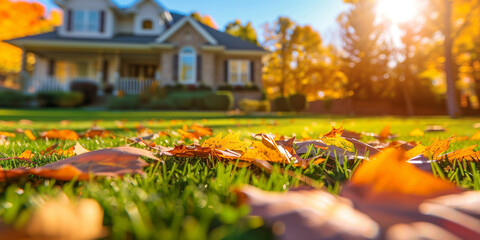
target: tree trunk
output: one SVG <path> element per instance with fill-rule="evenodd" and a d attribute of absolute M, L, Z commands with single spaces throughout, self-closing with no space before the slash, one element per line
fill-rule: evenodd
<path fill-rule="evenodd" d="M 446 97 L 447 99 L 447 108 L 449 116 L 453 118 L 461 115 L 460 109 L 458 104 L 458 100 L 455 82 L 455 75 L 453 69 L 452 43 L 451 28 L 452 3 L 451 0 L 444 0 L 445 8 L 445 29 L 444 33 L 445 37 L 444 43 L 445 59 L 445 68 L 447 91 Z"/>
<path fill-rule="evenodd" d="M 412 75 L 410 72 L 410 59 L 409 55 L 410 51 L 410 38 L 407 38 L 406 42 L 405 43 L 405 55 L 404 74 L 405 78 L 402 85 L 403 85 L 404 97 L 407 113 L 407 115 L 411 116 L 415 115 L 414 106 L 412 102 L 411 93 L 409 88 L 409 84 L 412 80 Z"/>

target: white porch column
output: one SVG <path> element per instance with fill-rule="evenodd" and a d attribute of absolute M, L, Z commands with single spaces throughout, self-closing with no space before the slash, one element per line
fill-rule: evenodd
<path fill-rule="evenodd" d="M 117 51 L 114 55 L 112 63 L 114 68 L 113 78 L 113 82 L 109 82 L 114 86 L 114 90 L 113 94 L 116 95 L 117 95 L 118 91 L 118 83 L 120 76 L 120 68 L 121 66 L 120 55 Z"/>
<path fill-rule="evenodd" d="M 103 79 L 103 62 L 104 60 L 103 53 L 98 53 L 96 60 L 96 67 L 95 72 L 96 70 L 96 79 L 95 79 L 99 87 L 97 93 L 97 95 L 101 96 L 104 94 L 103 91 L 104 87 L 102 79 Z"/>
<path fill-rule="evenodd" d="M 22 48 L 22 52 L 21 69 L 19 79 L 20 90 L 27 91 L 28 89 L 28 73 L 26 69 L 27 61 L 27 50 L 24 48 Z"/>
<path fill-rule="evenodd" d="M 161 79 L 161 72 L 162 60 L 162 56 L 163 55 L 159 54 L 158 61 L 158 66 L 155 73 L 155 81 L 157 81 L 160 85 Z"/>

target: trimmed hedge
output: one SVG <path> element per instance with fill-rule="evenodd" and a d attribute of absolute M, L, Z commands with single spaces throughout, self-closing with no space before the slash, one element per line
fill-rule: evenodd
<path fill-rule="evenodd" d="M 217 91 L 217 92 L 211 95 L 206 99 L 205 98 L 205 103 L 207 107 L 208 110 L 225 111 L 230 110 L 233 108 L 234 102 L 234 98 L 232 92 L 228 91 Z"/>
<path fill-rule="evenodd" d="M 275 111 L 284 112 L 292 111 L 292 109 L 290 104 L 290 100 L 288 97 L 280 96 L 282 97 L 278 97 L 273 100 L 273 106 Z"/>
<path fill-rule="evenodd" d="M 41 106 L 52 107 L 63 107 L 68 108 L 80 106 L 83 102 L 84 101 L 84 97 L 82 93 L 73 91 L 74 92 L 47 92 L 39 93 L 37 94 L 37 98 L 39 101 Z"/>
<path fill-rule="evenodd" d="M 289 97 L 290 105 L 291 107 L 294 111 L 299 112 L 306 110 L 308 106 L 307 98 L 306 95 L 300 94 L 294 94 L 296 95 L 292 95 Z"/>
<path fill-rule="evenodd" d="M 260 100 L 244 99 L 239 102 L 239 106 L 241 110 L 248 113 L 253 112 L 270 112 L 270 103 L 268 100 L 258 101 Z"/>
<path fill-rule="evenodd" d="M 112 97 L 108 99 L 107 104 L 107 108 L 110 109 L 138 109 L 142 107 L 141 104 L 141 99 L 139 95 L 126 95 L 128 96 L 116 97 Z"/>
<path fill-rule="evenodd" d="M 0 107 L 10 107 L 8 108 L 15 107 L 27 107 L 32 99 L 33 99 L 33 97 L 29 95 L 27 95 L 19 91 L 11 90 L 1 90 L 0 93 Z"/>

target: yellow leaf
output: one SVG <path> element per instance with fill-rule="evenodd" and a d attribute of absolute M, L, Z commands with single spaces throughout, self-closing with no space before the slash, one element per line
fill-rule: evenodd
<path fill-rule="evenodd" d="M 477 161 L 480 159 L 480 152 L 474 152 L 473 149 L 477 147 L 477 145 L 473 145 L 467 148 L 458 150 L 436 158 L 436 160 L 447 160 L 452 162 L 455 160 Z"/>
<path fill-rule="evenodd" d="M 245 141 L 241 141 L 240 138 L 240 133 L 230 133 L 224 137 L 222 139 L 222 133 L 220 133 L 214 137 L 208 139 L 203 142 L 202 147 L 209 147 L 216 150 L 233 150 L 238 151 L 245 152 L 250 145 L 252 143 Z"/>
<path fill-rule="evenodd" d="M 411 136 L 415 137 L 419 137 L 424 136 L 425 133 L 421 130 L 417 128 L 413 130 L 408 134 Z"/>
<path fill-rule="evenodd" d="M 420 144 L 418 144 L 418 145 L 411 149 L 406 152 L 406 154 L 408 158 L 409 159 L 410 159 L 421 154 L 425 152 L 426 148 L 426 147 Z"/>
<path fill-rule="evenodd" d="M 9 137 L 14 137 L 17 135 L 15 133 L 5 132 L 0 132 L 0 136 Z"/>

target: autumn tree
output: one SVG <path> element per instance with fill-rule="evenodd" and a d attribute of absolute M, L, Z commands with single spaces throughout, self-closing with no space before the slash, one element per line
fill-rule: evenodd
<path fill-rule="evenodd" d="M 203 15 L 197 12 L 192 12 L 190 16 L 191 17 L 199 22 L 208 26 L 214 29 L 218 29 L 218 25 L 217 24 L 211 16 L 206 14 Z"/>
<path fill-rule="evenodd" d="M 348 11 L 341 14 L 338 19 L 341 29 L 341 34 L 343 42 L 344 58 L 344 71 L 348 77 L 348 88 L 353 94 L 354 98 L 371 99 L 378 99 L 384 94 L 383 87 L 385 84 L 385 77 L 388 72 L 388 65 L 390 52 L 387 44 L 382 36 L 385 34 L 385 24 L 376 21 L 376 14 L 375 12 L 376 0 L 343 0 L 352 6 Z"/>
<path fill-rule="evenodd" d="M 271 51 L 265 69 L 265 86 L 270 95 L 279 96 L 285 96 L 296 93 L 305 94 L 311 100 L 321 97 L 319 93 L 331 92 L 340 93 L 346 78 L 338 69 L 339 64 L 337 56 L 334 46 L 324 47 L 320 34 L 309 25 L 301 26 L 297 24 L 290 19 L 285 17 L 281 17 L 272 24 L 265 25 L 264 32 L 265 41 L 264 46 Z"/>
<path fill-rule="evenodd" d="M 61 24 L 61 13 L 53 9 L 47 17 L 45 8 L 42 4 L 34 2 L 32 3 L 24 1 L 0 0 L 0 72 L 7 73 L 20 72 L 22 51 L 18 48 L 3 42 L 2 41 L 14 38 L 23 37 L 29 35 L 38 34 L 44 32 L 51 31 L 53 27 Z"/>
<path fill-rule="evenodd" d="M 257 35 L 256 31 L 251 22 L 247 22 L 246 24 L 242 25 L 241 21 L 237 19 L 235 21 L 228 23 L 226 27 L 225 28 L 225 32 L 231 35 L 238 37 L 242 39 L 253 43 L 258 44 Z"/>

